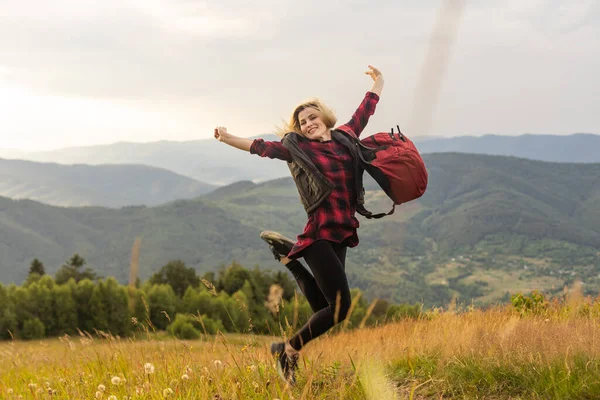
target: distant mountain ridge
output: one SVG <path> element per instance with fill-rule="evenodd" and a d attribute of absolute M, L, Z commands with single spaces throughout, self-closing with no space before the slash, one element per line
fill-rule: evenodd
<path fill-rule="evenodd" d="M 187 199 L 203 195 L 213 190 L 215 186 L 208 184 L 156 167 L 140 165 L 64 165 L 52 163 L 41 163 L 28 161 L 0 159 L 0 196 L 18 199 L 30 199 L 57 206 L 90 206 L 119 207 L 134 205 L 145 205 L 152 206 L 180 199 Z"/>
<path fill-rule="evenodd" d="M 263 159 L 224 145 L 212 139 L 183 142 L 165 141 L 146 143 L 119 143 L 107 145 L 71 148 L 21 155 L 23 159 L 44 162 L 59 162 L 65 164 L 141 164 L 160 167 L 197 180 L 217 185 L 223 185 L 244 180 L 260 182 L 290 175 L 285 163 L 279 160 Z M 454 152 L 512 156 L 542 161 L 587 163 L 600 162 L 600 135 L 593 134 L 553 135 L 539 135 L 528 134 L 517 136 L 484 135 L 479 137 L 463 136 L 449 138 L 413 137 L 420 153 Z M 276 135 L 263 135 L 264 140 L 280 140 Z"/>
<path fill-rule="evenodd" d="M 452 153 L 437 153 L 424 156 L 430 175 L 429 187 L 422 199 L 397 207 L 395 214 L 382 220 L 370 221 L 360 218 L 360 246 L 348 252 L 347 268 L 351 285 L 368 290 L 370 294 L 399 301 L 425 301 L 429 304 L 445 304 L 454 292 L 466 298 L 496 299 L 514 288 L 561 288 L 575 278 L 584 281 L 586 290 L 600 289 L 600 175 L 600 164 L 552 163 L 509 157 Z M 131 247 L 136 237 L 142 237 L 139 276 L 144 279 L 170 260 L 180 259 L 201 272 L 216 269 L 235 260 L 248 267 L 280 268 L 258 235 L 264 229 L 276 230 L 291 237 L 301 232 L 306 220 L 294 183 L 290 177 L 258 183 L 238 182 L 191 200 L 181 200 L 154 207 L 124 207 L 119 209 L 54 207 L 27 200 L 16 201 L 0 197 L 0 282 L 23 282 L 32 258 L 37 257 L 45 263 L 47 272 L 53 274 L 66 259 L 76 252 L 83 256 L 100 275 L 117 277 L 122 282 L 127 281 Z M 388 210 L 389 200 L 368 180 L 366 206 L 374 212 Z"/>
<path fill-rule="evenodd" d="M 472 136 L 466 136 L 450 138 L 436 138 L 421 142 L 417 141 L 420 152 L 425 153 L 450 152 L 511 156 L 543 161 L 558 162 L 593 163 L 600 162 L 600 135 L 578 133 L 566 136 L 556 135 L 539 135 L 527 134 L 514 137 L 495 135 L 486 135 L 478 137 Z"/>

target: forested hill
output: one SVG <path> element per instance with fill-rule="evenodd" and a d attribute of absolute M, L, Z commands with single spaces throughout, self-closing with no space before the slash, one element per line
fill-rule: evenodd
<path fill-rule="evenodd" d="M 349 251 L 347 266 L 352 284 L 397 301 L 443 302 L 453 294 L 490 301 L 515 288 L 561 288 L 566 281 L 581 278 L 590 290 L 598 287 L 600 235 L 600 164 L 570 164 L 541 162 L 509 157 L 448 153 L 425 155 L 430 177 L 429 189 L 421 199 L 399 207 L 392 217 L 376 221 L 361 220 L 360 245 Z M 298 199 L 298 193 L 291 179 L 283 178 L 262 183 L 240 182 L 196 199 L 175 202 L 155 207 L 95 208 L 58 208 L 31 201 L 16 201 L 0 197 L 0 282 L 20 282 L 26 277 L 29 263 L 35 256 L 44 262 L 47 272 L 52 273 L 72 254 L 80 253 L 101 276 L 116 276 L 122 282 L 127 280 L 131 246 L 136 236 L 142 237 L 140 275 L 145 278 L 170 260 L 180 259 L 201 271 L 213 270 L 234 260 L 249 268 L 257 264 L 269 268 L 280 268 L 259 236 L 260 230 L 273 229 L 292 237 L 302 231 L 306 218 Z M 390 204 L 380 191 L 369 190 L 366 204 L 376 210 L 386 210 Z"/>
<path fill-rule="evenodd" d="M 160 168 L 143 165 L 64 165 L 53 163 L 45 163 L 17 160 L 0 159 L 0 196 L 19 199 L 29 199 L 53 205 L 64 206 L 92 206 L 121 207 L 131 205 L 156 205 L 179 199 L 187 199 L 197 197 L 213 190 L 216 187 Z"/>

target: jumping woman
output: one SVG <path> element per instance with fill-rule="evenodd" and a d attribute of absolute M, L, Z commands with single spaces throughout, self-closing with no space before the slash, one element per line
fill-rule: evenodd
<path fill-rule="evenodd" d="M 311 340 L 321 335 L 346 318 L 351 304 L 351 297 L 345 269 L 346 249 L 358 245 L 357 229 L 360 223 L 355 216 L 357 204 L 362 204 L 364 194 L 356 150 L 348 139 L 346 135 L 360 136 L 374 112 L 383 88 L 383 77 L 380 71 L 370 65 L 367 73 L 375 81 L 350 120 L 334 130 L 337 120 L 333 112 L 319 100 L 315 99 L 302 103 L 295 108 L 288 122 L 281 131 L 283 139 L 279 142 L 260 139 L 252 140 L 232 135 L 223 127 L 214 128 L 214 138 L 236 148 L 264 157 L 286 161 L 298 190 L 301 202 L 308 216 L 307 224 L 295 242 L 275 232 L 263 231 L 260 237 L 269 244 L 274 256 L 290 270 L 314 312 L 309 321 L 286 342 L 271 344 L 271 352 L 277 359 L 278 371 L 286 381 L 293 384 L 299 351 Z M 298 261 L 303 257 L 312 274 Z"/>

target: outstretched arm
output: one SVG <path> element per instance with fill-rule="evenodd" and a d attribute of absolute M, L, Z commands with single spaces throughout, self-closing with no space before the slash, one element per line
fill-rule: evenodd
<path fill-rule="evenodd" d="M 256 154 L 262 157 L 267 157 L 273 159 L 278 159 L 291 162 L 292 158 L 289 150 L 285 148 L 281 142 L 264 141 L 263 139 L 257 139 L 253 140 L 236 136 L 228 133 L 226 127 L 217 127 L 214 131 L 214 137 L 219 141 L 241 150 Z"/>
<path fill-rule="evenodd" d="M 376 106 L 379 100 L 379 97 L 383 88 L 383 77 L 380 71 L 369 64 L 369 71 L 365 72 L 368 75 L 374 80 L 373 86 L 371 90 L 367 92 L 363 100 L 349 121 L 345 124 L 337 128 L 338 129 L 344 131 L 352 131 L 356 136 L 360 136 L 360 135 L 368 123 L 370 116 L 374 114 Z"/>
<path fill-rule="evenodd" d="M 219 141 L 227 144 L 238 149 L 249 152 L 253 141 L 249 139 L 235 136 L 227 132 L 227 129 L 224 127 L 216 127 L 214 130 L 214 137 Z"/>

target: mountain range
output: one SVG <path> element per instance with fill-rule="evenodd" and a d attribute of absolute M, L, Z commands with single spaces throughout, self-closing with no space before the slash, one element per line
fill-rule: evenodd
<path fill-rule="evenodd" d="M 518 289 L 559 290 L 572 279 L 582 279 L 590 292 L 600 287 L 600 163 L 552 163 L 512 157 L 454 153 L 438 153 L 424 155 L 430 176 L 429 188 L 422 198 L 399 207 L 393 216 L 375 222 L 361 219 L 360 246 L 349 251 L 347 266 L 350 282 L 374 295 L 397 301 L 423 301 L 429 304 L 444 304 L 454 295 L 483 302 L 493 302 Z M 220 266 L 236 261 L 248 267 L 258 265 L 269 268 L 281 268 L 259 237 L 260 230 L 273 229 L 291 237 L 301 232 L 306 219 L 293 182 L 289 177 L 261 182 L 240 181 L 189 200 L 179 200 L 153 207 L 131 206 L 114 209 L 98 207 L 56 207 L 29 200 L 0 199 L 0 282 L 23 282 L 30 262 L 35 256 L 44 262 L 47 272 L 52 273 L 75 252 L 81 254 L 100 275 L 116 277 L 123 282 L 127 280 L 131 245 L 136 237 L 141 237 L 140 278 L 146 278 L 171 259 L 181 259 L 200 272 L 214 270 Z M 391 203 L 372 181 L 367 180 L 367 206 L 377 211 L 387 209 Z"/>
<path fill-rule="evenodd" d="M 63 164 L 140 164 L 162 168 L 193 179 L 215 185 L 223 185 L 244 180 L 260 182 L 290 175 L 286 164 L 278 160 L 264 159 L 238 150 L 211 139 L 184 142 L 164 141 L 149 143 L 121 143 L 95 146 L 68 148 L 51 151 L 20 154 L 18 158 L 40 162 L 59 162 Z M 484 135 L 479 137 L 467 136 L 447 138 L 413 138 L 420 152 L 424 154 L 443 152 L 454 152 L 512 156 L 542 161 L 587 163 L 600 162 L 600 135 L 591 134 L 555 135 L 528 135 L 515 136 Z M 281 140 L 275 135 L 263 135 L 264 140 Z"/>
<path fill-rule="evenodd" d="M 215 186 L 160 168 L 142 165 L 64 165 L 53 163 L 41 163 L 28 161 L 0 159 L 0 196 L 18 199 L 31 199 L 48 204 L 62 206 L 93 206 L 120 207 L 132 205 L 157 205 L 180 199 L 194 198 L 214 190 Z"/>

